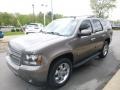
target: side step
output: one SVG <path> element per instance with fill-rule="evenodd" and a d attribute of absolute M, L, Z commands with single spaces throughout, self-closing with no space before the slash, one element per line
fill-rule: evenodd
<path fill-rule="evenodd" d="M 94 60 L 92 59 L 96 57 L 101 54 L 100 53 L 99 51 L 98 53 L 97 53 L 90 57 L 86 59 L 81 62 L 74 65 L 73 68 L 79 67 L 80 66 L 91 60 Z"/>

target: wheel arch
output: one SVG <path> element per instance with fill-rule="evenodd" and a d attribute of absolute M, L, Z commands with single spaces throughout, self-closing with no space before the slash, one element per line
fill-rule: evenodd
<path fill-rule="evenodd" d="M 48 81 L 48 75 L 49 77 L 50 70 L 55 62 L 61 58 L 68 58 L 72 63 L 73 65 L 74 57 L 72 53 L 73 52 L 67 52 L 69 53 L 65 53 L 54 58 L 50 64 L 48 72 L 47 79 Z"/>
<path fill-rule="evenodd" d="M 109 45 L 110 43 L 110 38 L 108 38 L 104 40 L 108 42 Z"/>

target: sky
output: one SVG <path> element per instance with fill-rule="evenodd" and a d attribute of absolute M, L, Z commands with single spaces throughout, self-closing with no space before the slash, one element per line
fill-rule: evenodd
<path fill-rule="evenodd" d="M 24 14 L 28 14 L 32 13 L 32 4 L 34 4 L 35 10 L 35 14 L 38 14 L 41 10 L 42 12 L 46 11 L 46 12 L 51 10 L 51 0 L 4 0 L 0 0 L 0 12 L 18 13 Z M 92 10 L 90 7 L 90 0 L 52 0 L 53 1 L 52 5 L 53 3 L 53 13 L 57 13 L 62 14 L 65 16 L 80 16 L 89 15 L 93 15 Z M 119 19 L 120 21 L 120 0 L 117 0 L 116 4 L 116 8 L 113 9 L 110 14 L 110 19 L 113 20 L 117 20 Z M 47 7 L 41 6 L 41 4 L 47 5 Z"/>

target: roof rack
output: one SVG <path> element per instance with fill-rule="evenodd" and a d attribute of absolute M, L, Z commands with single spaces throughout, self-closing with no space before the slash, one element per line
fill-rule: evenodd
<path fill-rule="evenodd" d="M 90 15 L 92 16 L 88 16 L 88 18 L 98 18 L 94 15 Z"/>
<path fill-rule="evenodd" d="M 77 16 L 64 16 L 64 18 L 75 18 L 79 16 Z"/>
<path fill-rule="evenodd" d="M 83 16 L 65 16 L 65 18 L 76 18 L 74 19 L 78 18 L 82 18 L 80 17 L 85 18 L 98 18 L 94 15 L 85 15 Z"/>

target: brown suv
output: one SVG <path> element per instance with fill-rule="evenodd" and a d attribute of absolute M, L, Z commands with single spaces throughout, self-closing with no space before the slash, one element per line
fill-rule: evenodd
<path fill-rule="evenodd" d="M 112 36 L 112 31 L 110 23 L 106 20 L 101 19 L 97 18 L 83 17 L 85 18 L 77 17 L 70 17 L 72 18 L 67 18 L 59 19 L 55 20 L 49 24 L 46 28 L 39 33 L 31 34 L 23 36 L 19 38 L 14 39 L 10 41 L 8 46 L 9 46 L 8 50 L 7 63 L 10 69 L 16 74 L 25 80 L 30 83 L 40 83 L 47 82 L 50 86 L 55 87 L 59 87 L 64 85 L 68 80 L 72 72 L 72 68 L 75 67 L 79 66 L 90 60 L 96 56 L 98 56 L 102 58 L 106 56 L 107 55 Z"/>

